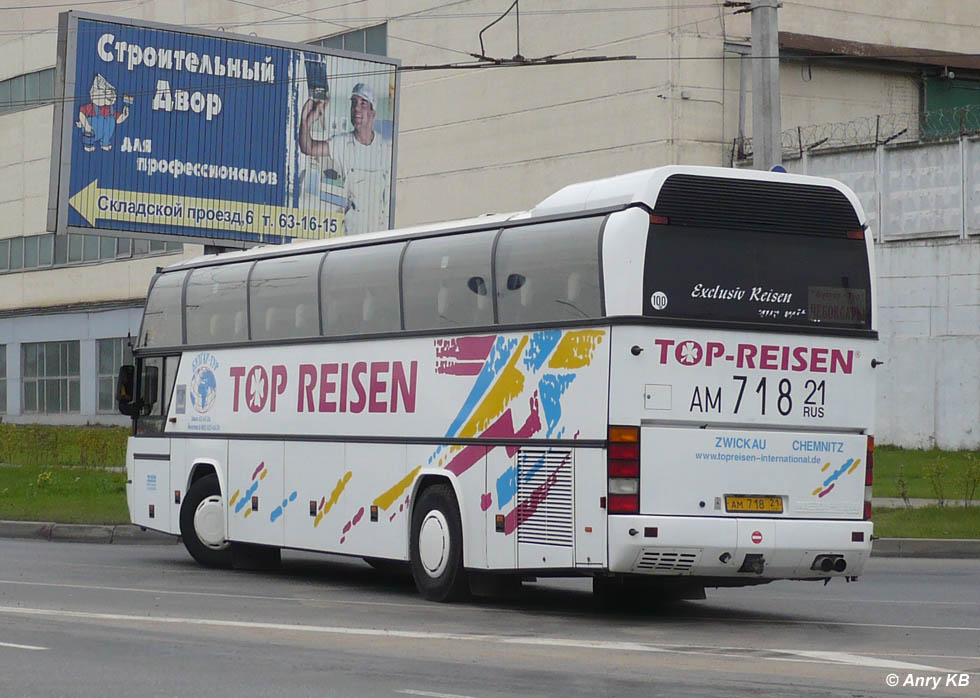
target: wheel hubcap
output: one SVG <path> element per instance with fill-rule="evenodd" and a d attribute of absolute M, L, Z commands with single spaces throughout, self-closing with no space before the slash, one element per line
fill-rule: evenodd
<path fill-rule="evenodd" d="M 227 547 L 228 543 L 225 536 L 225 522 L 224 503 L 220 496 L 213 495 L 203 500 L 196 509 L 194 517 L 194 528 L 198 538 L 206 547 L 216 550 L 221 550 Z"/>
<path fill-rule="evenodd" d="M 434 510 L 427 513 L 421 524 L 419 535 L 419 546 L 420 562 L 427 575 L 436 579 L 444 573 L 448 565 L 450 542 L 449 526 L 445 516 L 439 510 Z"/>

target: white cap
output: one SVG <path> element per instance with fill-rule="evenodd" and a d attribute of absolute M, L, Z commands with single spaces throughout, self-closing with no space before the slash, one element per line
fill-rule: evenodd
<path fill-rule="evenodd" d="M 360 82 L 355 85 L 350 97 L 359 96 L 369 102 L 374 107 L 376 106 L 373 91 L 367 84 Z"/>

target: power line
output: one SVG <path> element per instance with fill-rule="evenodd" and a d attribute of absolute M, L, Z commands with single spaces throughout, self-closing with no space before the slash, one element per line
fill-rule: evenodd
<path fill-rule="evenodd" d="M 275 18 L 261 22 L 283 24 L 329 23 L 336 20 L 382 22 L 439 19 L 479 19 L 499 16 L 498 12 L 474 12 L 443 14 L 425 14 L 433 10 L 474 1 L 472 0 L 456 0 L 435 7 L 398 15 L 379 15 L 355 17 L 329 18 L 318 18 L 292 13 L 286 15 L 305 19 L 301 21 L 288 22 L 283 18 Z M 521 11 L 524 16 L 552 16 L 586 14 L 601 14 L 631 12 L 651 12 L 678 9 L 700 9 L 718 7 L 713 3 L 701 4 L 675 4 L 597 8 L 575 8 Z M 9 10 L 82 7 L 90 5 L 130 2 L 142 3 L 148 0 L 91 0 L 87 2 L 46 4 L 42 5 L 0 7 L 0 11 Z M 362 3 L 368 0 L 350 0 L 350 1 L 310 11 L 319 12 Z M 273 7 L 257 5 L 254 7 L 270 11 L 287 12 Z M 222 23 L 208 23 L 212 26 L 220 26 Z M 254 22 L 240 22 L 244 26 Z"/>
<path fill-rule="evenodd" d="M 778 60 L 780 56 L 721 55 L 717 56 L 614 56 L 559 58 L 553 57 L 548 59 L 519 61 L 507 60 L 490 63 L 476 60 L 472 61 L 441 64 L 426 64 L 397 66 L 388 64 L 381 68 L 332 74 L 333 78 L 344 78 L 367 77 L 394 73 L 542 67 L 556 67 L 603 62 L 635 61 L 640 62 L 762 60 Z M 920 59 L 925 58 L 980 57 L 980 53 L 967 54 L 948 52 L 937 52 L 924 55 L 920 52 L 906 54 L 890 54 L 875 57 L 885 59 Z M 87 99 L 89 95 L 79 95 L 72 97 L 7 101 L 6 107 L 29 107 Z M 257 83 L 245 81 L 223 85 L 218 89 L 226 91 L 303 82 L 300 77 L 289 80 L 277 80 L 272 83 L 267 82 Z M 815 56 L 793 56 L 811 61 L 829 60 L 834 62 L 844 59 L 865 60 L 864 56 L 819 55 Z M 131 94 L 143 96 L 156 95 L 156 88 Z M 198 89 L 173 84 L 170 89 Z"/>
<path fill-rule="evenodd" d="M 399 182 L 426 177 L 450 174 L 457 174 L 516 166 L 587 155 L 618 150 L 634 149 L 639 146 L 652 145 L 672 140 L 669 137 L 659 138 L 570 152 L 566 151 L 557 154 L 504 162 L 483 164 L 447 170 L 428 172 L 397 177 Z M 686 139 L 693 143 L 731 147 L 731 143 L 718 141 Z"/>
<path fill-rule="evenodd" d="M 146 0 L 92 0 L 85 2 L 74 2 L 37 5 L 8 6 L 4 7 L 0 7 L 0 11 L 9 10 L 26 10 L 35 9 L 77 7 L 92 5 L 113 4 L 125 2 L 141 2 Z"/>
<path fill-rule="evenodd" d="M 717 18 L 712 17 L 697 20 L 654 30 L 631 36 L 600 43 L 588 47 L 584 47 L 555 54 L 556 57 L 565 55 L 581 51 L 589 51 L 641 38 L 645 38 L 661 34 L 699 24 L 706 21 L 713 21 Z"/>
<path fill-rule="evenodd" d="M 319 24 L 332 24 L 348 30 L 358 29 L 363 27 L 350 27 L 340 22 L 379 23 L 416 20 L 477 19 L 498 15 L 490 12 L 480 12 L 441 14 L 422 14 L 437 9 L 465 3 L 473 0 L 457 0 L 407 14 L 332 18 L 319 18 L 237 0 L 226 0 L 254 8 L 284 13 L 283 17 L 261 20 L 226 22 L 208 22 L 187 26 L 206 28 L 232 28 Z M 683 5 L 672 5 L 602 8 L 590 8 L 526 11 L 521 14 L 548 16 L 625 12 L 637 12 L 676 9 L 689 9 L 717 7 L 713 4 Z M 57 28 L 46 27 L 33 29 L 0 30 L 0 35 L 27 35 L 56 32 Z M 353 0 L 313 11 L 318 12 L 361 3 L 367 0 Z M 79 6 L 104 2 L 143 2 L 147 0 L 94 0 L 90 3 L 78 3 Z M 681 27 L 714 20 L 713 16 L 675 26 Z M 42 7 L 64 7 L 73 5 L 57 4 Z M 403 37 L 391 36 L 400 40 L 413 41 Z"/>
<path fill-rule="evenodd" d="M 269 8 L 242 0 L 228 0 L 226 1 L 245 6 L 249 6 L 269 11 L 278 12 L 286 16 L 302 18 L 318 22 L 325 21 L 320 19 L 297 13 L 293 13 L 275 8 Z M 387 37 L 429 47 L 461 54 L 464 55 L 470 55 L 466 52 L 446 47 L 396 36 L 389 33 Z M 326 22 L 348 30 L 355 30 L 359 27 L 353 27 L 334 21 Z"/>
<path fill-rule="evenodd" d="M 918 24 L 931 24 L 945 26 L 951 26 L 961 28 L 966 28 L 962 24 L 931 19 L 924 19 L 921 14 L 915 18 L 909 17 L 902 17 L 877 13 L 865 12 L 852 9 L 850 5 L 847 9 L 842 9 L 830 7 L 816 7 L 810 3 L 798 2 L 791 0 L 782 0 L 787 4 L 803 7 L 809 10 L 826 12 L 843 13 L 854 15 L 860 15 L 877 19 L 881 19 L 904 22 L 912 22 Z M 978 29 L 977 25 L 968 25 L 970 29 L 974 30 Z"/>

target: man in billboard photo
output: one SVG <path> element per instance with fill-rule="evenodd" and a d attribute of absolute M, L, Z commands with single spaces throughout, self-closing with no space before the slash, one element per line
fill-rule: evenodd
<path fill-rule="evenodd" d="M 355 234 L 388 228 L 388 202 L 390 143 L 375 131 L 376 101 L 373 90 L 366 83 L 357 83 L 352 90 L 350 100 L 350 119 L 352 130 L 333 135 L 325 140 L 317 140 L 312 136 L 313 125 L 325 115 L 330 97 L 319 99 L 312 97 L 303 105 L 299 128 L 299 147 L 303 154 L 318 158 L 323 172 L 333 170 L 344 179 L 348 200 L 344 220 L 345 234 Z"/>

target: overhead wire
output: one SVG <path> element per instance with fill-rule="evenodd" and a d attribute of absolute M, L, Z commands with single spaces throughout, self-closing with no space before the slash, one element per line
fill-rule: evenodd
<path fill-rule="evenodd" d="M 303 18 L 318 22 L 323 22 L 335 25 L 348 30 L 355 30 L 361 28 L 351 26 L 332 20 L 323 20 L 319 18 L 315 18 L 302 14 L 289 12 L 275 8 L 271 8 L 259 5 L 243 0 L 225 0 L 228 2 L 245 6 L 249 6 L 268 11 L 278 12 L 287 16 Z M 388 33 L 388 38 L 390 38 L 441 50 L 457 53 L 464 55 L 469 55 L 468 52 L 453 49 L 446 47 L 397 36 Z"/>
<path fill-rule="evenodd" d="M 377 69 L 354 71 L 337 75 L 337 77 L 365 77 L 393 72 L 444 71 L 522 67 L 553 66 L 591 62 L 599 59 L 611 61 L 632 60 L 640 62 L 742 60 L 778 60 L 780 56 L 723 55 L 707 56 L 631 56 L 560 58 L 570 54 L 590 51 L 657 35 L 718 19 L 715 15 L 600 43 L 568 50 L 548 56 L 547 60 L 519 62 L 507 61 L 490 63 L 478 60 L 438 64 L 390 66 Z M 229 2 L 262 10 L 281 13 L 284 21 L 294 17 L 307 21 L 328 23 L 349 30 L 354 28 L 332 20 L 271 8 L 246 0 L 226 0 Z M 975 57 L 980 55 L 939 51 L 924 53 L 920 50 L 913 53 L 898 53 L 876 56 L 876 58 L 897 59 L 907 58 L 921 60 L 925 58 Z M 80 97 L 67 96 L 62 98 L 12 101 L 5 104 L 9 109 L 54 103 L 74 101 Z M 468 3 L 473 0 L 452 0 L 435 6 L 392 18 L 396 19 Z M 812 61 L 862 59 L 866 57 L 826 54 L 799 57 Z M 464 51 L 390 35 L 389 37 L 469 56 L 474 55 Z M 224 85 L 223 90 L 245 89 L 253 87 L 254 83 L 244 82 Z M 354 0 L 314 11 L 334 9 L 339 6 L 359 3 L 365 0 Z M 276 23 L 277 18 L 247 23 L 256 26 Z M 640 8 L 612 8 L 625 10 L 662 8 L 673 6 L 659 5 Z M 92 0 L 96 2 L 132 2 L 135 0 Z M 577 12 L 573 10 L 543 11 L 552 14 Z M 156 90 L 146 90 L 143 95 L 155 94 Z M 717 8 L 716 3 L 703 6 Z M 289 81 L 276 81 L 276 84 L 284 84 Z"/>

